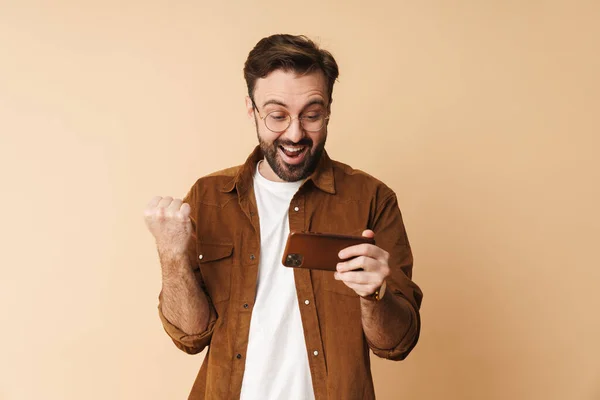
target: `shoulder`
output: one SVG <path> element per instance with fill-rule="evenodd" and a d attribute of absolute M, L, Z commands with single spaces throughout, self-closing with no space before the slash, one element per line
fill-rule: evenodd
<path fill-rule="evenodd" d="M 207 196 L 212 197 L 217 197 L 220 195 L 226 195 L 227 191 L 224 189 L 230 185 L 233 186 L 233 181 L 236 177 L 243 166 L 244 165 L 238 165 L 210 173 L 197 179 L 188 192 L 186 199 L 192 200 Z"/>
<path fill-rule="evenodd" d="M 354 168 L 347 164 L 332 159 L 332 164 L 336 185 L 336 190 L 340 195 L 345 196 L 359 195 L 363 198 L 366 197 L 380 199 L 384 200 L 395 196 L 394 191 L 382 181 L 364 171 Z"/>
<path fill-rule="evenodd" d="M 217 180 L 222 179 L 229 180 L 235 177 L 239 172 L 244 165 L 239 165 L 231 167 L 214 172 L 198 179 L 200 180 L 209 180 L 213 179 Z"/>

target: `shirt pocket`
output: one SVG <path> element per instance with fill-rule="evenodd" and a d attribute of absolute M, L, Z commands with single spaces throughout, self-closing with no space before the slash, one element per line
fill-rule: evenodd
<path fill-rule="evenodd" d="M 233 244 L 227 243 L 219 243 L 197 242 L 198 263 L 200 268 L 201 274 L 209 296 L 214 304 L 224 301 L 230 298 L 233 251 Z"/>

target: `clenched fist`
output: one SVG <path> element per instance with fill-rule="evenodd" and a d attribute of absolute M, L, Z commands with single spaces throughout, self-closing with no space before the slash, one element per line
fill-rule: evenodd
<path fill-rule="evenodd" d="M 172 254 L 178 254 L 182 255 L 186 253 L 186 249 L 192 233 L 192 227 L 190 217 L 191 208 L 188 203 L 184 203 L 179 199 L 174 199 L 171 197 L 164 197 L 156 196 L 148 204 L 144 212 L 145 219 L 147 227 L 156 240 L 157 246 L 160 252 L 168 252 Z"/>

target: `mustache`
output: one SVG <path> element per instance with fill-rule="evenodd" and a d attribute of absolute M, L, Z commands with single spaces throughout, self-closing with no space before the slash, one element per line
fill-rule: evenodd
<path fill-rule="evenodd" d="M 291 146 L 297 145 L 302 146 L 307 146 L 312 147 L 313 143 L 312 139 L 306 137 L 299 140 L 301 141 L 295 142 L 287 140 L 283 140 L 277 139 L 274 144 L 276 146 L 280 146 L 284 145 Z"/>

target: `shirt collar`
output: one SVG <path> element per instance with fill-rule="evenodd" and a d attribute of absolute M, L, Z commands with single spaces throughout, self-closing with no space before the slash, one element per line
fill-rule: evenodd
<path fill-rule="evenodd" d="M 221 189 L 222 192 L 232 192 L 235 188 L 239 195 L 244 195 L 252 185 L 253 177 L 257 164 L 264 156 L 259 146 L 257 146 L 238 171 L 235 176 L 230 179 Z M 335 182 L 333 168 L 333 163 L 324 149 L 316 169 L 307 179 L 307 181 L 312 181 L 315 186 L 326 193 L 335 194 Z"/>

